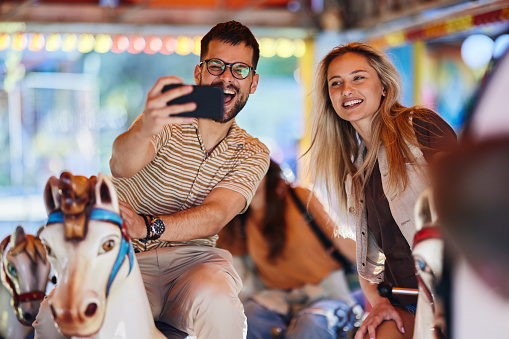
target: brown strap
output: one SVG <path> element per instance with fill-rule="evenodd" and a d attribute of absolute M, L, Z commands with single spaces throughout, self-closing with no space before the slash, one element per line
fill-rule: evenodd
<path fill-rule="evenodd" d="M 316 223 L 314 218 L 308 209 L 304 205 L 297 195 L 293 188 L 290 186 L 287 187 L 294 201 L 307 222 L 326 250 L 335 260 L 341 264 L 346 273 L 352 273 L 352 263 L 341 254 L 334 245 L 330 239 L 326 236 L 322 230 Z"/>

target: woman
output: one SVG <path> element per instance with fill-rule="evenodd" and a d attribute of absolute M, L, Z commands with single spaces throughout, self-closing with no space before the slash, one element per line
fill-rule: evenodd
<path fill-rule="evenodd" d="M 416 297 L 395 297 L 388 300 L 377 295 L 377 284 L 386 281 L 397 287 L 417 288 L 411 251 L 415 229 L 413 214 L 415 201 L 419 195 L 429 184 L 428 165 L 439 152 L 446 151 L 456 144 L 456 136 L 451 127 L 434 112 L 424 107 L 405 107 L 398 102 L 401 92 L 401 79 L 396 69 L 383 53 L 366 44 L 350 43 L 335 48 L 322 59 L 318 68 L 316 82 L 317 108 L 313 116 L 312 141 L 309 149 L 311 168 L 316 184 L 325 186 L 332 208 L 337 209 L 334 204 L 339 201 L 339 208 L 355 226 L 357 249 L 357 264 L 362 290 L 373 308 L 357 332 L 355 338 L 412 338 Z"/>
<path fill-rule="evenodd" d="M 228 249 L 238 258 L 243 255 L 242 240 L 245 240 L 247 254 L 254 264 L 257 275 L 263 283 L 263 288 L 244 300 L 245 311 L 248 321 L 248 338 L 272 338 L 271 333 L 274 329 L 286 332 L 284 338 L 336 338 L 337 322 L 332 324 L 325 314 L 334 315 L 334 310 L 342 308 L 349 310 L 357 301 L 352 297 L 341 265 L 327 251 L 313 231 L 294 201 L 290 190 L 294 191 L 299 199 L 308 209 L 324 234 L 328 235 L 334 245 L 349 261 L 355 261 L 355 242 L 350 239 L 332 238 L 335 226 L 316 197 L 307 189 L 299 187 L 292 188 L 283 178 L 281 168 L 275 162 L 271 161 L 268 172 L 262 181 L 245 215 L 239 216 L 223 229 L 219 236 L 218 246 Z M 244 269 L 237 269 L 242 276 Z M 357 312 L 362 313 L 361 309 L 356 308 Z"/>

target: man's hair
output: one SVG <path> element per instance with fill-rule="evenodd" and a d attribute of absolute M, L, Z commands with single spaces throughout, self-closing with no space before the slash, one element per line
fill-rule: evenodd
<path fill-rule="evenodd" d="M 209 44 L 212 40 L 216 40 L 233 45 L 237 45 L 240 43 L 244 43 L 245 45 L 253 50 L 252 63 L 252 67 L 256 69 L 259 58 L 259 46 L 256 39 L 248 27 L 236 21 L 227 21 L 229 22 L 220 23 L 213 27 L 201 40 L 201 47 L 200 60 L 203 61 L 204 55 L 207 55 Z"/>

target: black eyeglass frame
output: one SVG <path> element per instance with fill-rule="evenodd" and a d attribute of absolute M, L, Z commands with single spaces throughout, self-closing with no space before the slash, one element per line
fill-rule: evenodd
<path fill-rule="evenodd" d="M 251 72 L 252 71 L 253 71 L 253 75 L 256 74 L 256 70 L 251 66 L 247 64 L 242 62 L 228 63 L 218 58 L 211 58 L 200 62 L 199 66 L 201 67 L 204 62 L 206 65 L 207 70 L 211 75 L 218 76 L 222 75 L 226 70 L 228 65 L 229 67 L 230 65 L 230 71 L 233 77 L 234 77 L 239 80 L 243 80 L 247 78 Z M 249 68 L 249 73 L 244 78 L 240 78 L 235 75 L 233 71 L 233 66 L 237 64 L 240 64 Z M 225 65 L 222 71 L 218 74 L 213 74 L 209 69 L 209 61 L 211 61 L 212 60 L 218 60 L 224 64 Z"/>

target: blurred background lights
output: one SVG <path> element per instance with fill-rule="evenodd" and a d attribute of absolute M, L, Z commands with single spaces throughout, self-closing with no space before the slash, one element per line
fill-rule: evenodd
<path fill-rule="evenodd" d="M 493 54 L 494 58 L 500 58 L 504 53 L 504 52 L 508 50 L 509 46 L 509 34 L 503 34 L 496 38 L 494 48 Z"/>
<path fill-rule="evenodd" d="M 160 49 L 160 53 L 165 54 L 170 54 L 174 53 L 177 47 L 177 40 L 173 37 L 167 37 L 163 39 L 162 44 L 162 48 Z"/>
<path fill-rule="evenodd" d="M 36 33 L 31 35 L 29 40 L 28 49 L 31 51 L 39 51 L 43 49 L 45 44 L 45 39 L 43 35 L 39 33 Z"/>
<path fill-rule="evenodd" d="M 276 52 L 279 57 L 283 58 L 287 58 L 292 56 L 294 52 L 294 45 L 292 41 L 288 39 L 281 38 L 276 40 L 278 41 L 276 42 L 277 46 Z"/>
<path fill-rule="evenodd" d="M 10 49 L 21 51 L 27 48 L 34 52 L 44 49 L 51 52 L 61 50 L 65 52 L 72 52 L 77 49 L 80 53 L 88 53 L 92 51 L 99 53 L 105 53 L 110 51 L 114 53 L 121 53 L 126 51 L 132 54 L 137 54 L 143 51 L 147 54 L 161 53 L 167 55 L 174 53 L 185 55 L 192 53 L 199 56 L 202 36 L 181 36 L 177 37 L 169 36 L 164 37 L 152 36 L 147 38 L 137 35 L 130 36 L 122 35 L 112 36 L 108 34 L 100 34 L 96 35 L 85 33 L 79 35 L 70 33 L 63 34 L 53 33 L 45 35 L 41 33 L 18 33 L 12 34 L 0 33 L 0 51 Z M 260 46 L 260 56 L 270 58 L 276 56 L 283 58 L 295 57 L 299 58 L 304 56 L 306 52 L 306 43 L 303 39 L 273 38 L 261 38 L 259 42 Z M 500 38 L 500 46 L 497 50 L 503 50 L 509 43 L 509 35 Z"/>
<path fill-rule="evenodd" d="M 154 54 L 161 50 L 163 44 L 161 38 L 154 36 L 152 36 L 147 39 L 147 42 L 144 50 L 144 52 L 148 54 Z"/>
<path fill-rule="evenodd" d="M 62 51 L 69 52 L 75 51 L 78 45 L 78 38 L 76 34 L 68 34 L 70 33 L 63 35 L 62 47 Z"/>
<path fill-rule="evenodd" d="M 293 73 L 294 78 L 296 82 L 300 84 L 301 82 L 301 69 L 299 68 L 297 68 Z"/>
<path fill-rule="evenodd" d="M 105 53 L 109 51 L 110 51 L 113 42 L 111 36 L 107 34 L 98 34 L 95 39 L 95 43 L 94 50 L 98 53 Z"/>
<path fill-rule="evenodd" d="M 300 10 L 301 9 L 301 5 L 299 1 L 295 0 L 293 0 L 288 2 L 287 7 L 290 12 L 296 12 Z"/>
<path fill-rule="evenodd" d="M 3 33 L 4 34 L 0 34 L 0 50 L 5 50 L 10 47 L 11 42 L 11 38 L 9 34 Z"/>
<path fill-rule="evenodd" d="M 300 39 L 297 39 L 293 41 L 294 47 L 294 56 L 298 58 L 303 57 L 305 54 L 306 50 L 306 46 L 304 40 Z"/>
<path fill-rule="evenodd" d="M 184 36 L 179 36 L 177 39 L 177 44 L 176 53 L 180 55 L 187 55 L 191 53 L 194 49 L 194 40 L 188 37 Z"/>
<path fill-rule="evenodd" d="M 121 53 L 127 50 L 127 49 L 129 45 L 129 39 L 124 35 L 118 35 L 120 36 L 116 36 L 113 42 L 112 47 L 112 52 L 117 53 Z"/>
<path fill-rule="evenodd" d="M 201 41 L 202 37 L 200 36 L 195 36 L 193 40 L 194 40 L 194 44 L 193 53 L 194 54 L 199 56 L 200 55 L 201 45 Z"/>
<path fill-rule="evenodd" d="M 51 34 L 49 35 L 48 35 L 46 43 L 46 50 L 50 52 L 53 52 L 58 50 L 61 48 L 62 40 L 61 35 L 59 34 Z"/>
<path fill-rule="evenodd" d="M 134 36 L 132 37 L 131 37 L 129 45 L 127 50 L 129 53 L 136 54 L 140 53 L 145 47 L 146 43 L 144 38 L 140 36 Z"/>
<path fill-rule="evenodd" d="M 485 35 L 481 34 L 474 34 L 466 38 L 462 44 L 461 49 L 461 55 L 463 60 L 468 67 L 473 70 L 476 70 L 482 67 L 486 66 L 491 59 L 493 54 L 494 46 L 494 41 L 489 37 Z"/>
<path fill-rule="evenodd" d="M 275 40 L 270 38 L 263 38 L 261 39 L 260 40 L 260 55 L 264 57 L 272 57 L 276 54 L 277 48 Z"/>
<path fill-rule="evenodd" d="M 78 51 L 82 53 L 88 53 L 92 51 L 94 47 L 95 39 L 93 35 L 91 34 L 81 34 L 79 37 L 78 47 Z"/>
<path fill-rule="evenodd" d="M 21 51 L 25 49 L 27 47 L 28 41 L 26 34 L 22 33 L 16 33 L 13 37 L 11 48 L 16 51 Z"/>

